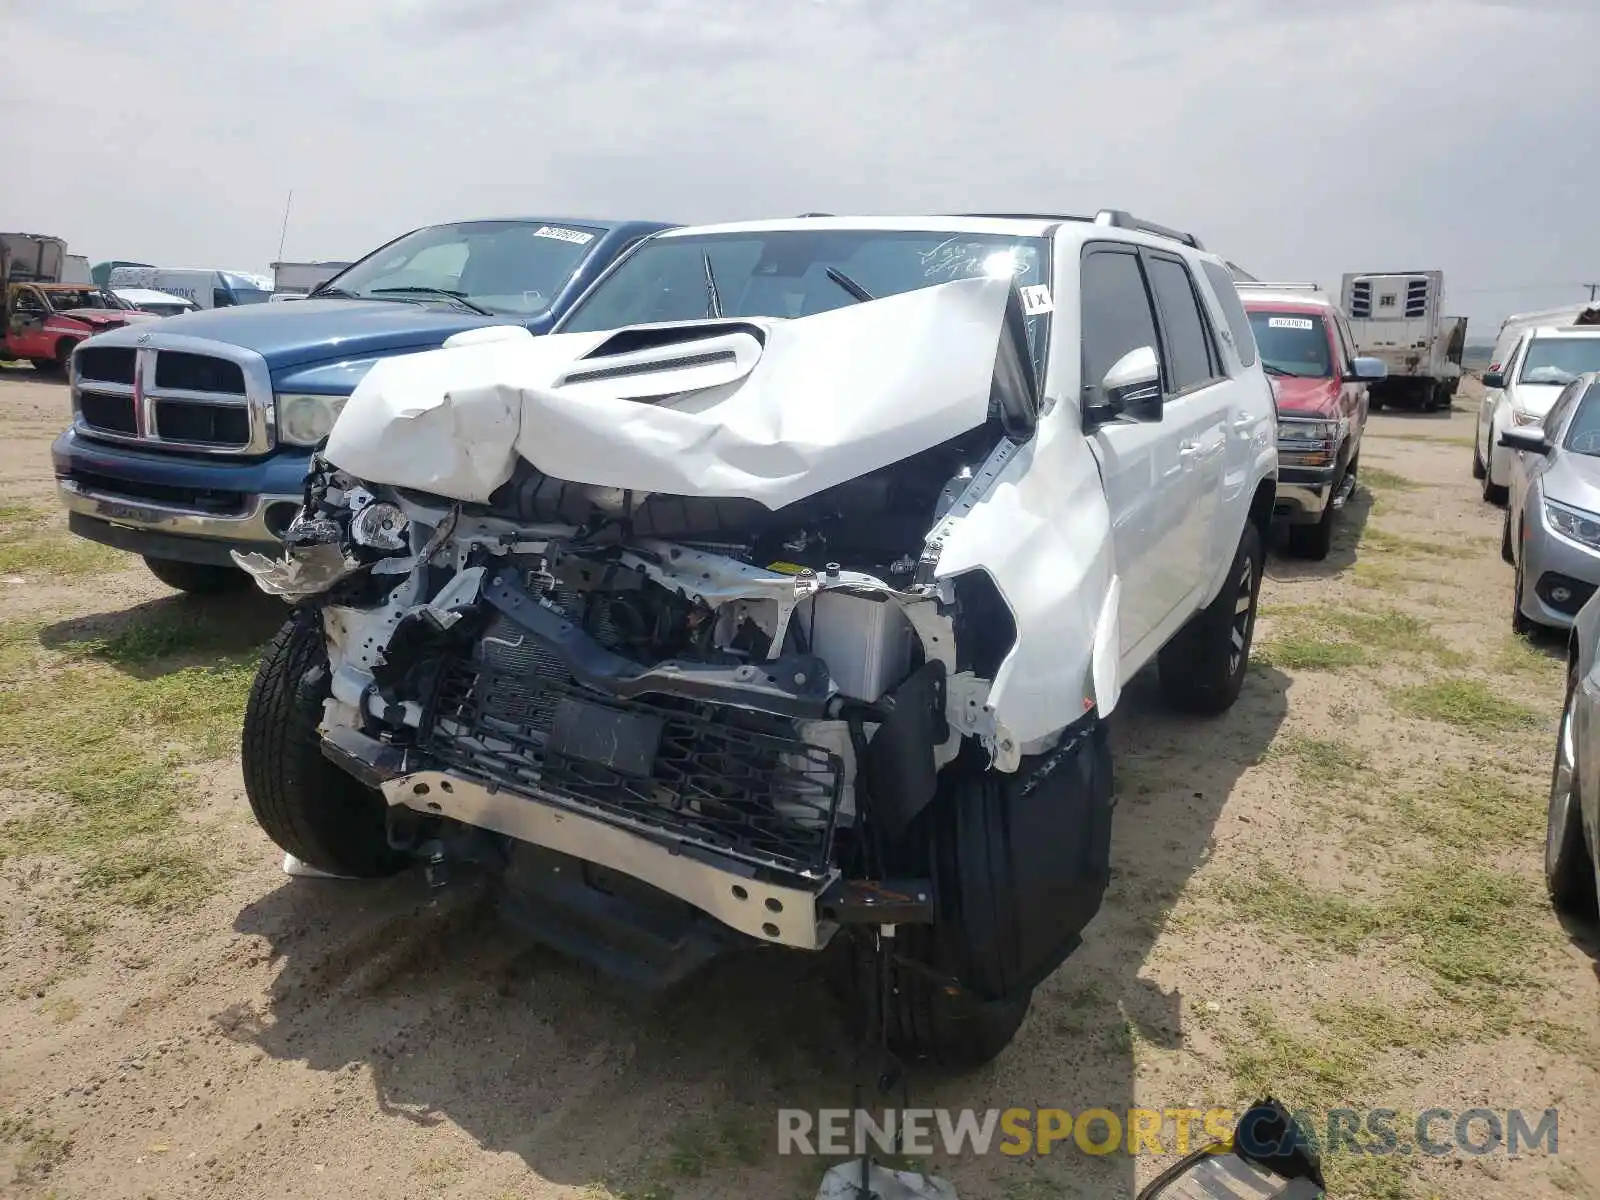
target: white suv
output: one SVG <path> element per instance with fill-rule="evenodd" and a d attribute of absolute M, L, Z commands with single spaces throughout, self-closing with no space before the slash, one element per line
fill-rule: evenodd
<path fill-rule="evenodd" d="M 1012 1039 L 1035 987 L 1069 955 L 1099 907 L 1109 874 L 1111 766 L 1106 722 L 1128 677 L 1158 658 L 1164 693 L 1186 711 L 1218 714 L 1237 698 L 1246 672 L 1277 469 L 1274 401 L 1228 267 L 1191 238 L 1108 211 L 1092 219 L 1046 216 L 812 217 L 673 230 L 648 239 L 602 276 L 552 335 L 477 329 L 439 350 L 378 363 L 355 391 L 317 461 L 283 560 L 240 559 L 265 589 L 302 603 L 262 664 L 245 720 L 243 763 L 252 809 L 277 844 L 315 869 L 365 877 L 461 857 L 494 864 L 505 912 L 539 937 L 649 985 L 667 983 L 728 946 L 848 947 L 854 988 L 896 1049 L 958 1068 L 987 1061 Z M 894 1001 L 873 1009 L 882 977 Z"/>
<path fill-rule="evenodd" d="M 1500 445 L 1500 436 L 1506 429 L 1540 424 L 1566 386 L 1588 372 L 1600 370 L 1600 327 L 1569 327 L 1543 326 L 1530 329 L 1521 335 L 1503 362 L 1497 362 L 1482 376 L 1485 388 L 1475 432 L 1473 476 L 1481 480 L 1484 499 L 1496 504 L 1504 504 L 1511 479 L 1513 451 Z"/>

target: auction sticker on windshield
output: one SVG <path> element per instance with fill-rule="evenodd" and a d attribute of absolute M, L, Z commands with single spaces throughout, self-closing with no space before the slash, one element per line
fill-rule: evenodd
<path fill-rule="evenodd" d="M 1048 285 L 1027 285 L 1019 288 L 1025 314 L 1030 316 L 1051 312 L 1054 308 Z"/>
<path fill-rule="evenodd" d="M 1268 328 L 1277 328 L 1301 330 L 1313 330 L 1314 322 L 1307 318 L 1279 317 L 1270 317 L 1268 321 Z"/>
<path fill-rule="evenodd" d="M 542 226 L 534 231 L 534 236 L 543 237 L 567 242 L 578 245 L 586 245 L 595 237 L 592 233 L 560 227 Z"/>

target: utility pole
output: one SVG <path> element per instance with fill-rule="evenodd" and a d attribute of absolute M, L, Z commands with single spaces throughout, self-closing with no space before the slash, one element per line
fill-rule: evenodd
<path fill-rule="evenodd" d="M 278 261 L 282 261 L 290 213 L 290 209 L 292 205 L 293 189 L 291 188 L 288 193 L 283 219 L 277 258 Z M 1593 288 L 1591 288 L 1591 299 L 1593 292 Z"/>

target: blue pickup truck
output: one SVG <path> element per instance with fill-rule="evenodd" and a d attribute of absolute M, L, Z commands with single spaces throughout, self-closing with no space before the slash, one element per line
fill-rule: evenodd
<path fill-rule="evenodd" d="M 70 376 L 73 423 L 52 445 L 53 468 L 73 533 L 142 556 L 153 573 L 169 586 L 191 593 L 220 593 L 249 583 L 228 557 L 231 550 L 277 552 L 278 540 L 298 510 L 312 448 L 327 434 L 343 403 L 372 364 L 380 358 L 436 348 L 456 332 L 488 325 L 514 323 L 546 333 L 600 272 L 622 253 L 667 224 L 535 218 L 459 222 L 421 228 L 384 245 L 320 287 L 307 300 L 203 311 L 87 338 L 72 354 Z"/>

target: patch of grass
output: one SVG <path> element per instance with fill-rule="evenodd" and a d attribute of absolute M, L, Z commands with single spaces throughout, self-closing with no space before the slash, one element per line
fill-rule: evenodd
<path fill-rule="evenodd" d="M 1371 661 L 1369 655 L 1359 646 L 1344 642 L 1332 642 L 1312 636 L 1288 635 L 1256 644 L 1252 649 L 1252 660 L 1262 665 L 1288 670 L 1335 672 L 1366 665 Z"/>
<path fill-rule="evenodd" d="M 1324 621 L 1352 641 L 1382 656 L 1412 653 L 1425 654 L 1444 665 L 1462 665 L 1466 661 L 1464 656 L 1450 648 L 1430 630 L 1427 621 L 1413 614 L 1394 609 L 1352 609 L 1330 608 L 1324 615 Z"/>
<path fill-rule="evenodd" d="M 104 900 L 136 908 L 169 909 L 193 906 L 213 890 L 222 874 L 201 833 L 185 829 L 182 814 L 196 800 L 189 766 L 223 757 L 236 749 L 240 719 L 253 673 L 254 651 L 212 656 L 204 665 L 177 666 L 157 649 L 192 658 L 195 642 L 174 637 L 168 627 L 143 635 L 133 626 L 127 634 L 70 648 L 65 656 L 42 653 L 38 671 L 24 683 L 8 676 L 0 686 L 0 785 L 48 798 L 0 826 L 0 859 L 38 855 L 62 856 L 75 867 L 75 891 L 80 901 Z M 93 939 L 93 917 L 73 907 L 80 924 L 71 939 L 81 956 Z M 140 678 L 101 659 L 123 663 L 135 658 L 146 668 Z"/>
<path fill-rule="evenodd" d="M 1477 552 L 1473 547 L 1457 543 L 1422 540 L 1406 537 L 1378 528 L 1369 522 L 1362 530 L 1358 545 L 1361 550 L 1372 553 L 1392 555 L 1401 558 L 1427 558 L 1460 559 L 1477 557 Z"/>
<path fill-rule="evenodd" d="M 1274 742 L 1274 751 L 1291 760 L 1297 775 L 1304 782 L 1312 784 L 1351 784 L 1368 771 L 1368 755 L 1358 748 L 1336 739 L 1320 739 L 1290 734 Z"/>
<path fill-rule="evenodd" d="M 670 1136 L 664 1162 L 665 1168 L 672 1174 L 682 1178 L 700 1179 L 720 1164 L 731 1162 L 753 1166 L 766 1160 L 768 1149 L 763 1129 L 750 1114 L 742 1113 L 727 1113 L 714 1118 L 700 1115 L 679 1126 Z"/>
<path fill-rule="evenodd" d="M 58 1026 L 71 1022 L 81 1013 L 81 1007 L 77 1002 L 69 997 L 57 997 L 47 998 L 40 1006 L 40 1011 L 51 1018 L 52 1022 Z"/>
<path fill-rule="evenodd" d="M 1359 561 L 1351 568 L 1350 576 L 1353 583 L 1365 589 L 1388 592 L 1399 592 L 1404 590 L 1408 578 L 1391 565 L 1379 562 Z"/>
<path fill-rule="evenodd" d="M 1561 678 L 1566 668 L 1565 660 L 1560 654 L 1547 651 L 1524 636 L 1506 635 L 1497 649 L 1492 662 L 1493 668 L 1500 673 L 1540 677 L 1556 680 Z"/>
<path fill-rule="evenodd" d="M 1397 709 L 1410 716 L 1439 722 L 1478 734 L 1502 733 L 1537 727 L 1541 722 L 1540 716 L 1524 705 L 1500 696 L 1485 682 L 1471 677 L 1454 676 L 1399 688 L 1390 694 Z"/>
<path fill-rule="evenodd" d="M 1359 480 L 1361 484 L 1373 489 L 1397 491 L 1412 491 L 1424 486 L 1413 480 L 1382 468 L 1362 465 L 1359 474 Z"/>
<path fill-rule="evenodd" d="M 1393 798 L 1392 813 L 1411 833 L 1419 834 L 1448 849 L 1464 851 L 1499 844 L 1532 842 L 1543 835 L 1544 798 L 1528 788 L 1526 778 L 1512 778 L 1491 763 L 1481 763 L 1469 768 L 1451 768 L 1420 789 Z"/>
<path fill-rule="evenodd" d="M 1433 436 L 1417 434 L 1402 434 L 1376 433 L 1372 435 L 1383 439 L 1428 444 L 1462 446 L 1470 448 L 1474 446 L 1475 438 L 1468 436 Z M 1364 478 L 1368 470 L 1364 468 L 1361 472 Z"/>
<path fill-rule="evenodd" d="M 51 536 L 27 535 L 14 537 L 0 533 L 0 575 L 73 578 L 112 571 L 128 564 L 127 556 L 113 549 L 86 540 L 61 533 Z"/>
<path fill-rule="evenodd" d="M 0 1118 L 0 1143 L 16 1147 L 19 1155 L 12 1171 L 16 1181 L 24 1184 L 37 1183 L 45 1178 L 69 1156 L 73 1144 L 71 1139 L 58 1135 L 26 1114 L 11 1114 Z"/>

